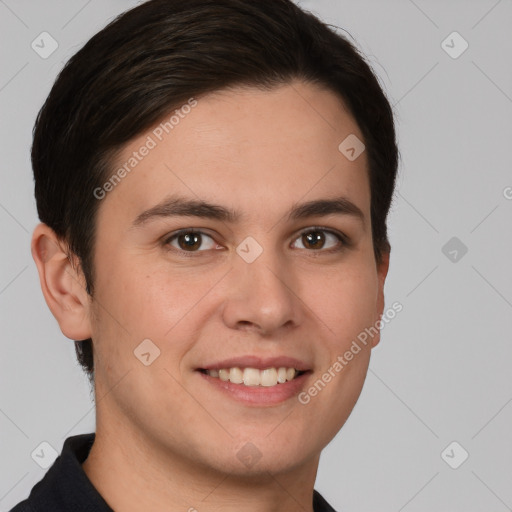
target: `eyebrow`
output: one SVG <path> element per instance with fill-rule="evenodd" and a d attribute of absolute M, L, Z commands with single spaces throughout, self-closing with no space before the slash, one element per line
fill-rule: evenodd
<path fill-rule="evenodd" d="M 210 203 L 202 200 L 190 199 L 178 196 L 172 196 L 166 198 L 161 202 L 138 215 L 132 224 L 132 227 L 139 227 L 154 219 L 181 216 L 189 216 L 217 220 L 232 223 L 236 223 L 245 218 L 244 214 L 220 205 Z M 288 220 L 297 220 L 317 216 L 325 216 L 333 214 L 353 216 L 364 224 L 365 216 L 361 209 L 351 201 L 344 197 L 337 197 L 330 199 L 318 199 L 303 203 L 297 203 L 293 205 L 287 216 Z"/>

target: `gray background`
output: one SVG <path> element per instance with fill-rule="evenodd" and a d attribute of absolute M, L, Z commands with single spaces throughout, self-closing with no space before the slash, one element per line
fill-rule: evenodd
<path fill-rule="evenodd" d="M 404 308 L 383 331 L 381 343 L 374 349 L 366 385 L 350 419 L 322 455 L 316 487 L 338 511 L 512 511 L 512 417 L 511 344 L 512 282 L 512 171 L 510 151 L 512 136 L 512 1 L 319 0 L 298 2 L 325 20 L 349 32 L 371 63 L 396 110 L 401 160 L 397 192 L 389 222 L 392 256 L 386 291 L 387 307 L 398 300 Z M 20 501 L 46 472 L 31 459 L 31 453 L 45 440 L 59 452 L 66 436 L 94 431 L 94 409 L 85 377 L 76 363 L 73 342 L 64 337 L 44 301 L 30 250 L 30 235 L 37 222 L 29 154 L 33 121 L 63 63 L 112 17 L 138 2 L 117 0 L 43 1 L 0 0 L 0 74 L 1 134 L 0 226 L 1 230 L 0 305 L 2 334 L 0 416 L 0 512 Z M 57 40 L 59 48 L 44 60 L 31 47 L 31 42 L 45 30 Z M 470 46 L 456 59 L 447 54 L 441 43 L 456 30 Z M 460 40 L 447 39 L 454 53 L 462 48 Z M 441 454 L 453 440 L 460 444 L 443 458 Z M 456 469 L 448 466 L 460 463 L 463 448 L 470 457 Z M 441 250 L 453 236 L 455 245 Z M 469 250 L 462 256 L 462 243 Z"/>

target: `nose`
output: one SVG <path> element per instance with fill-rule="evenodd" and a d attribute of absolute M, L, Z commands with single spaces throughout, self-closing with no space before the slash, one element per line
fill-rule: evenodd
<path fill-rule="evenodd" d="M 226 296 L 223 311 L 223 318 L 226 325 L 233 329 L 255 331 L 262 335 L 275 335 L 276 331 L 293 328 L 300 324 L 303 304 L 298 295 L 298 284 L 293 274 L 293 269 L 282 260 L 277 252 L 266 248 L 255 261 L 249 263 L 237 254 L 234 258 L 233 268 L 229 274 L 229 280 L 226 284 Z"/>

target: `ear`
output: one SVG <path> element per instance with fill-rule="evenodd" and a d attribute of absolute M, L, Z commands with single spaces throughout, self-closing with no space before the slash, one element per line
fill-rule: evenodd
<path fill-rule="evenodd" d="M 377 316 L 376 323 L 380 320 L 383 314 L 384 310 L 384 288 L 385 282 L 389 267 L 390 250 L 382 251 L 381 262 L 377 264 L 377 277 L 378 281 L 377 304 Z M 372 348 L 378 344 L 380 340 L 380 329 L 378 329 L 379 333 L 372 337 Z"/>
<path fill-rule="evenodd" d="M 89 317 L 90 298 L 86 291 L 85 279 L 77 263 L 78 257 L 74 260 L 76 271 L 68 256 L 67 247 L 61 243 L 53 230 L 45 224 L 39 223 L 34 230 L 31 243 L 31 251 L 38 270 L 41 287 L 46 303 L 59 324 L 62 333 L 68 338 L 74 340 L 82 340 L 91 338 L 91 329 Z"/>

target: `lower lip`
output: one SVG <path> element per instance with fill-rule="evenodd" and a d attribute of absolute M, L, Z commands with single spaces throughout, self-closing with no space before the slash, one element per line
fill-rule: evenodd
<path fill-rule="evenodd" d="M 199 371 L 197 372 L 208 382 L 227 395 L 245 404 L 258 406 L 275 405 L 283 402 L 295 396 L 305 387 L 305 382 L 311 372 L 307 372 L 302 374 L 291 381 L 273 386 L 247 386 L 243 384 L 236 384 L 229 381 L 223 381 L 219 378 L 213 377 Z"/>

